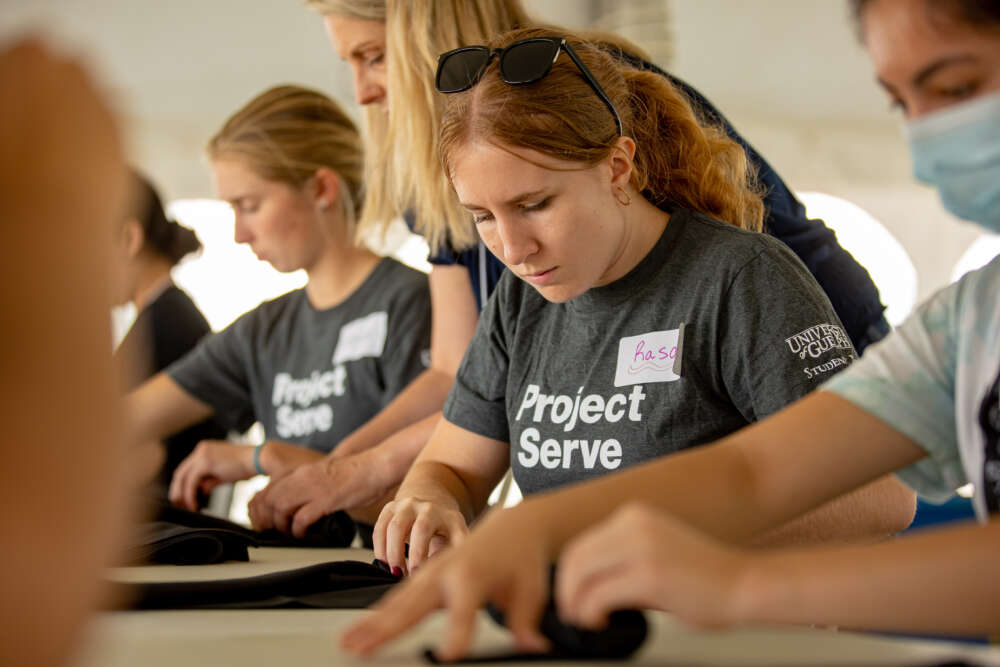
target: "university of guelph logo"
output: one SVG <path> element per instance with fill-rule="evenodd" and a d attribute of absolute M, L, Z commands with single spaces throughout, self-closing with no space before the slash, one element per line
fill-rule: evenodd
<path fill-rule="evenodd" d="M 848 350 L 854 357 L 854 347 L 841 326 L 827 323 L 818 324 L 785 339 L 786 344 L 791 352 L 798 355 L 800 359 L 804 359 L 808 356 L 812 358 L 816 358 L 829 351 L 835 349 Z"/>

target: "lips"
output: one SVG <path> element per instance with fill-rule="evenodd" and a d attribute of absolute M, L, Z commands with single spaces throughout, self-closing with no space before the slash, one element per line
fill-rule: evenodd
<path fill-rule="evenodd" d="M 557 267 L 554 267 L 543 271 L 531 273 L 526 273 L 521 275 L 522 279 L 534 285 L 544 285 L 551 279 Z"/>

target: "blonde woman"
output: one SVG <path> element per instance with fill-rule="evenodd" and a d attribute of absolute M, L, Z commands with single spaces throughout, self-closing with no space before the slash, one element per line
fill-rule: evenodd
<path fill-rule="evenodd" d="M 238 430 L 257 420 L 263 424 L 267 442 L 255 448 L 204 440 L 176 469 L 169 492 L 170 500 L 190 509 L 197 508 L 197 495 L 221 482 L 247 478 L 258 473 L 278 475 L 332 451 L 347 434 L 375 418 L 422 369 L 429 333 L 429 299 L 425 275 L 353 243 L 353 225 L 362 199 L 361 144 L 353 124 L 337 105 L 320 93 L 289 85 L 265 91 L 234 114 L 208 144 L 217 195 L 234 207 L 236 242 L 247 243 L 256 255 L 283 273 L 303 269 L 309 278 L 306 286 L 258 306 L 129 395 L 127 404 L 140 436 L 159 439 L 210 415 Z M 350 507 L 359 519 L 370 517 L 363 508 Z"/>
<path fill-rule="evenodd" d="M 431 245 L 431 284 L 433 319 L 431 366 L 403 395 L 397 406 L 416 416 L 439 410 L 475 328 L 476 317 L 504 271 L 504 264 L 479 243 L 468 213 L 459 206 L 438 159 L 437 140 L 443 101 L 432 89 L 438 54 L 466 44 L 482 44 L 510 29 L 538 24 L 516 0 L 308 0 L 306 4 L 321 14 L 335 50 L 354 70 L 356 99 L 365 106 L 367 126 L 366 203 L 361 225 L 375 229 L 393 217 L 404 215 Z M 698 92 L 644 60 L 640 49 L 613 35 L 599 36 L 623 62 L 667 76 L 692 100 L 699 114 L 718 124 L 746 150 L 765 194 L 764 230 L 785 242 L 803 261 L 829 297 L 858 352 L 888 332 L 877 290 L 866 271 L 837 244 L 834 234 L 819 221 L 807 220 L 803 207 L 778 175 Z M 305 521 L 354 501 L 361 488 L 392 488 L 404 475 L 441 415 L 437 412 L 383 441 L 359 431 L 344 450 L 358 452 L 357 457 L 332 459 L 307 466 L 268 488 L 252 503 L 276 525 L 301 531 Z"/>

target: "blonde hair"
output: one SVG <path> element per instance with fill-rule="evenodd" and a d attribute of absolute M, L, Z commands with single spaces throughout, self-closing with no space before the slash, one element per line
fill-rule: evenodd
<path fill-rule="evenodd" d="M 348 237 L 355 237 L 357 220 L 364 194 L 363 183 L 363 154 L 360 136 L 353 122 L 333 100 L 317 91 L 293 85 L 284 85 L 269 89 L 254 98 L 231 116 L 207 144 L 207 153 L 212 160 L 234 157 L 244 161 L 263 178 L 301 188 L 321 168 L 328 168 L 336 173 L 341 184 L 340 194 Z"/>
<path fill-rule="evenodd" d="M 439 160 L 438 142 L 444 99 L 434 88 L 433 81 L 439 53 L 470 44 L 484 44 L 496 35 L 517 28 L 538 25 L 525 11 L 520 0 L 306 0 L 308 6 L 324 15 L 386 21 L 387 91 L 391 113 L 370 104 L 365 110 L 365 167 L 366 197 L 358 233 L 383 232 L 388 222 L 408 210 L 415 214 L 417 231 L 425 237 L 433 251 L 448 246 L 458 251 L 472 246 L 479 240 L 467 212 L 460 206 Z M 643 51 L 625 39 L 610 33 L 591 33 L 597 42 L 645 58 Z"/>
<path fill-rule="evenodd" d="M 351 19 L 385 22 L 386 18 L 386 0 L 305 0 L 305 6 L 323 15 L 338 16 Z"/>
<path fill-rule="evenodd" d="M 687 208 L 704 213 L 738 227 L 756 231 L 761 230 L 764 208 L 753 171 L 742 148 L 719 127 L 701 123 L 686 97 L 663 76 L 621 64 L 601 46 L 583 40 L 566 31 L 536 28 L 513 31 L 491 40 L 489 47 L 499 49 L 519 40 L 537 37 L 565 37 L 601 85 L 621 116 L 625 135 L 634 138 L 636 149 L 631 184 L 653 204 L 664 209 Z M 565 57 L 558 59 L 547 76 L 535 84 L 513 86 L 501 81 L 494 58 L 474 87 L 462 93 L 447 95 L 441 126 L 441 161 L 447 171 L 458 149 L 476 140 L 535 150 L 560 160 L 594 166 L 609 156 L 619 136 L 612 114 L 583 78 L 575 64 Z"/>

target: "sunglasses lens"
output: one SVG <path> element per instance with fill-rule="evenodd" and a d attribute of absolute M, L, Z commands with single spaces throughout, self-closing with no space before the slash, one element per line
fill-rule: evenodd
<path fill-rule="evenodd" d="M 559 43 L 540 40 L 531 40 L 511 45 L 505 50 L 501 58 L 500 65 L 501 76 L 508 84 L 525 84 L 537 81 L 547 74 L 558 52 Z"/>
<path fill-rule="evenodd" d="M 489 60 L 490 55 L 488 49 L 466 49 L 450 54 L 439 63 L 436 79 L 436 89 L 442 93 L 451 93 L 463 91 L 475 84 Z"/>

